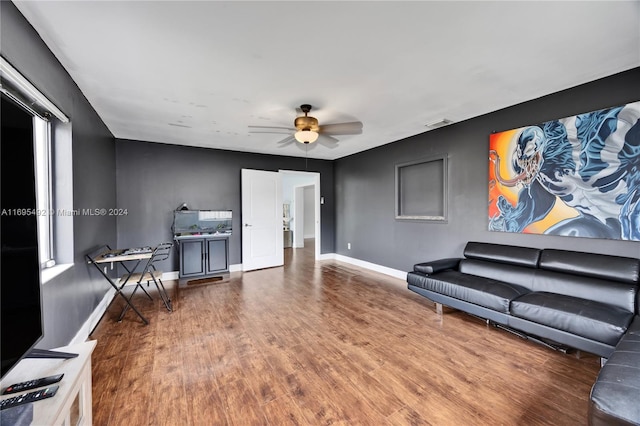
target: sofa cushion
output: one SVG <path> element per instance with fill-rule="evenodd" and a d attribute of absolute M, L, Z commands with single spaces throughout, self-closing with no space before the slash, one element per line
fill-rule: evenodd
<path fill-rule="evenodd" d="M 457 271 L 449 270 L 430 276 L 421 275 L 417 273 L 408 273 L 408 279 L 409 283 L 437 293 L 445 295 L 504 313 L 508 313 L 511 300 L 528 292 L 529 290 L 521 286 L 515 285 L 492 279 L 469 275 Z"/>
<path fill-rule="evenodd" d="M 617 346 L 615 350 L 600 372 L 591 392 L 590 401 L 590 425 L 608 425 L 621 423 L 630 424 L 640 424 L 640 317 L 636 316 L 628 331 Z"/>
<path fill-rule="evenodd" d="M 460 261 L 459 268 L 460 272 L 481 277 L 492 279 L 498 279 L 502 281 L 522 286 L 532 291 L 534 279 L 535 279 L 536 269 L 525 267 L 481 260 L 471 259 L 464 259 Z"/>
<path fill-rule="evenodd" d="M 600 342 L 614 346 L 625 332 L 633 316 L 633 313 L 618 307 L 590 300 L 545 292 L 530 292 L 512 301 L 510 308 L 511 315 Z"/>
<path fill-rule="evenodd" d="M 598 254 L 569 251 L 550 249 L 544 249 L 541 254 L 539 266 L 542 269 L 557 271 L 598 278 L 609 280 L 638 284 L 640 277 L 640 259 Z"/>
<path fill-rule="evenodd" d="M 546 292 L 559 294 L 578 298 L 591 300 L 615 306 L 632 312 L 636 312 L 636 298 L 638 290 L 638 286 L 633 283 L 626 283 L 615 281 L 551 271 L 547 270 L 538 270 L 535 275 L 534 281 L 531 290 L 535 292 Z"/>
<path fill-rule="evenodd" d="M 479 242 L 468 242 L 464 250 L 465 257 L 469 259 L 477 259 L 536 268 L 540 257 L 541 250 L 532 248 L 496 244 Z"/>

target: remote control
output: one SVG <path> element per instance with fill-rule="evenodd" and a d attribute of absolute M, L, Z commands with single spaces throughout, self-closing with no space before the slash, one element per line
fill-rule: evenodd
<path fill-rule="evenodd" d="M 18 383 L 11 385 L 4 390 L 2 395 L 16 393 L 28 390 L 46 386 L 59 382 L 65 374 L 60 374 L 58 375 L 50 376 L 29 381 Z"/>
<path fill-rule="evenodd" d="M 46 389 L 37 390 L 23 395 L 19 395 L 0 401 L 0 410 L 4 410 L 10 408 L 23 404 L 29 403 L 48 398 L 54 396 L 60 386 L 56 385 L 55 386 L 44 388 Z"/>

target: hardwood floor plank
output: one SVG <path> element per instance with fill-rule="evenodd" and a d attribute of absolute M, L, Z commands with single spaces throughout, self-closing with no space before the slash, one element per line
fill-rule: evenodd
<path fill-rule="evenodd" d="M 200 376 L 200 380 L 191 380 L 186 383 L 185 388 L 187 399 L 187 403 L 188 421 L 183 420 L 181 424 L 188 424 L 196 426 L 221 425 L 219 426 L 231 424 L 227 418 L 227 412 L 216 383 L 213 377 L 208 378 Z"/>
<path fill-rule="evenodd" d="M 153 407 L 148 402 L 152 393 L 152 389 L 149 385 L 147 378 L 151 375 L 152 365 L 142 367 L 126 369 L 121 376 L 120 389 L 115 400 L 113 412 L 110 420 L 112 424 L 121 425 L 129 424 L 134 425 L 142 425 L 147 423 L 150 417 L 150 411 Z"/>
<path fill-rule="evenodd" d="M 211 358 L 212 362 L 211 369 L 220 388 L 243 377 L 243 368 L 237 356 L 233 350 L 230 350 L 216 355 L 212 354 Z M 209 346 L 210 349 L 213 346 Z"/>
<path fill-rule="evenodd" d="M 252 353 L 247 353 L 239 358 L 240 363 L 245 373 L 246 381 L 260 405 L 266 404 L 286 394 L 286 392 L 273 369 L 260 353 L 256 351 Z"/>
<path fill-rule="evenodd" d="M 458 403 L 450 395 L 446 395 L 436 388 L 430 389 L 418 385 L 401 374 L 385 365 L 370 374 L 378 381 L 385 384 L 397 397 L 405 401 L 407 407 L 419 414 L 417 418 L 427 419 L 429 423 L 440 424 L 449 424 L 462 418 L 461 414 L 462 410 Z M 398 416 L 392 415 L 392 420 Z M 457 424 L 465 424 L 461 422 Z"/>
<path fill-rule="evenodd" d="M 149 397 L 146 401 L 149 408 L 149 412 L 148 425 L 171 425 L 184 424 L 190 417 L 188 403 L 191 397 L 186 394 L 184 383 L 180 373 L 173 371 L 172 374 L 156 374 L 152 375 L 151 384 L 152 389 Z M 114 425 L 127 423 L 120 423 L 112 422 Z"/>
<path fill-rule="evenodd" d="M 348 410 L 343 409 L 341 416 L 351 424 L 361 423 L 360 424 L 382 425 L 387 423 L 384 415 L 376 410 L 376 404 L 369 401 L 363 394 L 368 390 L 358 388 L 337 371 L 333 368 L 332 364 L 323 359 L 318 362 L 320 368 L 316 371 L 305 370 L 308 376 L 323 384 L 322 388 L 331 401 L 340 401 L 340 406 L 336 407 L 339 411 L 343 407 L 348 407 Z M 312 348 L 309 352 L 313 352 Z"/>
<path fill-rule="evenodd" d="M 432 302 L 407 290 L 405 281 L 335 261 L 315 261 L 312 248 L 285 250 L 286 266 L 243 273 L 233 273 L 226 281 L 178 289 L 175 282 L 165 282 L 174 306 L 174 313 L 166 310 L 153 289 L 151 302 L 143 293 L 135 295 L 134 302 L 151 322 L 147 327 L 133 314 L 128 312 L 121 324 L 115 321 L 124 303 L 116 298 L 91 336 L 98 340 L 92 359 L 94 425 L 126 425 L 321 425 L 397 425 L 502 424 L 506 425 L 585 424 L 590 389 L 599 370 L 598 358 L 589 354 L 580 356 L 562 354 L 486 325 L 483 321 L 450 308 L 439 314 Z"/>
<path fill-rule="evenodd" d="M 182 361 L 187 368 L 183 368 L 184 375 L 186 384 L 200 381 L 204 378 L 207 378 L 212 381 L 214 387 L 217 387 L 217 383 L 215 380 L 215 375 L 213 371 L 213 364 L 210 357 L 209 347 L 204 343 L 196 342 L 182 348 Z"/>
<path fill-rule="evenodd" d="M 423 418 L 421 414 L 417 412 L 413 409 L 411 407 L 405 406 L 393 414 L 394 415 L 389 416 L 388 420 L 391 425 L 402 426 L 428 426 L 435 425 L 434 423 L 430 423 L 427 419 Z"/>
<path fill-rule="evenodd" d="M 307 424 L 330 425 L 347 421 L 343 413 L 336 409 L 333 403 L 326 394 L 323 386 L 320 380 L 311 378 L 303 371 L 296 371 L 285 378 L 290 396 L 296 404 L 305 419 Z"/>
<path fill-rule="evenodd" d="M 266 423 L 266 420 L 253 393 L 246 383 L 244 379 L 238 379 L 227 383 L 223 386 L 219 388 L 220 396 L 223 406 L 226 410 L 227 418 L 230 424 L 239 426 L 254 425 L 261 425 Z"/>
<path fill-rule="evenodd" d="M 271 401 L 264 406 L 263 409 L 268 424 L 276 426 L 281 425 L 303 426 L 308 424 L 297 405 L 289 395 L 283 395 Z"/>
<path fill-rule="evenodd" d="M 92 356 L 92 377 L 93 389 L 92 402 L 95 424 L 107 424 L 112 413 L 116 398 L 120 389 L 120 374 L 123 370 L 125 363 L 126 357 L 115 357 L 111 356 L 104 358 L 101 356 L 108 353 L 108 344 L 99 346 L 105 352 L 98 352 L 94 349 Z M 105 343 L 109 340 L 105 338 Z M 94 385 L 98 382 L 99 386 Z M 96 346 L 97 349 L 99 342 Z"/>
<path fill-rule="evenodd" d="M 405 406 L 405 402 L 393 393 L 388 386 L 378 381 L 367 372 L 362 370 L 348 358 L 343 357 L 341 358 L 331 358 L 332 368 L 342 377 L 347 380 L 359 391 L 359 395 L 364 399 L 377 411 L 383 416 L 388 417 Z"/>

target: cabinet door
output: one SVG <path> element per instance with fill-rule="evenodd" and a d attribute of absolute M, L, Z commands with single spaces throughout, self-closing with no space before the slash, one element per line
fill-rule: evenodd
<path fill-rule="evenodd" d="M 204 260 L 204 239 L 196 239 L 192 240 L 180 241 L 180 276 L 194 276 L 205 274 L 203 258 Z"/>
<path fill-rule="evenodd" d="M 223 238 L 221 239 L 212 239 L 206 240 L 207 244 L 207 273 L 226 271 L 228 270 L 228 238 Z"/>

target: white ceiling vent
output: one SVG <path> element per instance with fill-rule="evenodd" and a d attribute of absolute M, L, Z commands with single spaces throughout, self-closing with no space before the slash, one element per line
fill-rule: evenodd
<path fill-rule="evenodd" d="M 427 124 L 426 123 L 426 127 L 430 129 L 434 129 L 446 126 L 453 123 L 453 121 L 445 118 L 441 120 Z"/>

